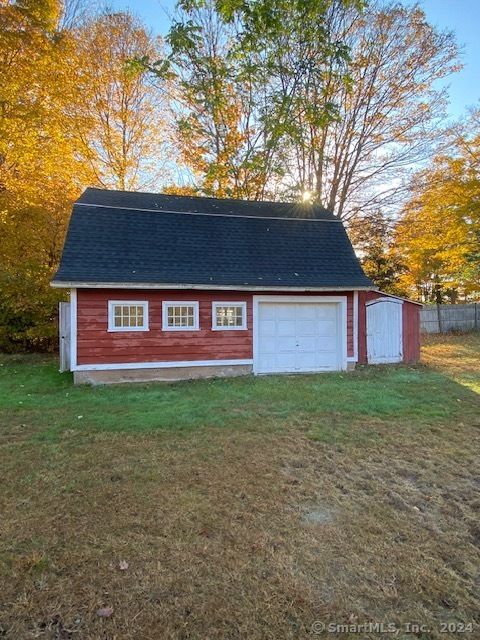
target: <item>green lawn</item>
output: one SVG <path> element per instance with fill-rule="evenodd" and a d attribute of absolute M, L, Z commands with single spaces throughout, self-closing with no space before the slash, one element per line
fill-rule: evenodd
<path fill-rule="evenodd" d="M 0 638 L 156 638 L 309 638 L 313 622 L 390 622 L 399 625 L 398 638 L 412 637 L 400 626 L 411 621 L 428 625 L 416 638 L 457 637 L 453 632 L 441 633 L 441 623 L 480 623 L 478 584 L 480 532 L 479 519 L 480 335 L 431 337 L 423 350 L 424 365 L 360 369 L 354 373 L 231 379 L 164 384 L 73 387 L 70 374 L 58 374 L 56 362 L 41 356 L 0 356 Z M 114 608 L 108 619 L 96 615 L 101 606 Z M 377 632 L 340 637 L 382 638 Z M 477 630 L 458 637 L 479 637 Z M 126 570 L 119 569 L 121 559 L 129 563 Z"/>

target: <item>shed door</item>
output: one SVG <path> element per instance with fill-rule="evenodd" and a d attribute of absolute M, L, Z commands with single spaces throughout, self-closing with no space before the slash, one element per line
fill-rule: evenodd
<path fill-rule="evenodd" d="M 339 331 L 340 305 L 336 303 L 306 303 L 260 302 L 258 310 L 258 351 L 255 365 L 256 373 L 329 371 L 341 369 L 341 338 Z"/>
<path fill-rule="evenodd" d="M 69 371 L 70 369 L 70 352 L 71 330 L 71 326 L 70 303 L 64 302 L 59 302 L 59 343 L 60 365 L 60 372 Z"/>
<path fill-rule="evenodd" d="M 367 334 L 367 351 L 368 363 L 374 364 L 402 362 L 403 358 L 402 337 L 402 302 L 391 299 L 381 299 L 367 304 L 366 310 Z"/>

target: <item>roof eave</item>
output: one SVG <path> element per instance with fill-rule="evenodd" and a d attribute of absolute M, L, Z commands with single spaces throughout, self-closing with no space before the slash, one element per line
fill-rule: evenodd
<path fill-rule="evenodd" d="M 244 291 L 282 291 L 286 290 L 303 292 L 326 291 L 369 291 L 379 289 L 375 285 L 363 286 L 354 285 L 346 286 L 327 286 L 317 287 L 313 286 L 271 285 L 241 285 L 174 283 L 105 282 L 71 281 L 64 281 L 54 280 L 50 283 L 53 288 L 62 288 L 73 289 L 77 288 L 114 289 L 137 289 L 144 290 L 148 289 L 195 290 L 231 290 Z"/>
<path fill-rule="evenodd" d="M 424 306 L 426 306 L 422 303 L 409 298 L 404 297 L 395 295 L 384 291 L 382 291 L 377 287 L 376 289 L 378 293 L 382 294 L 388 297 L 394 298 L 400 300 L 413 304 L 423 307 Z"/>

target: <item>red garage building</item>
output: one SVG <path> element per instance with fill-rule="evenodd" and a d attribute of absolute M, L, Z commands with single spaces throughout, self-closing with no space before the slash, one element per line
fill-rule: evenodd
<path fill-rule="evenodd" d="M 70 289 L 70 306 L 62 305 L 61 326 L 64 367 L 73 371 L 75 382 L 115 382 L 131 380 L 161 380 L 228 375 L 333 371 L 352 369 L 358 363 L 416 362 L 419 357 L 419 304 L 378 292 L 363 272 L 340 220 L 320 207 L 304 204 L 241 201 L 87 189 L 74 206 L 61 263 L 52 285 Z"/>

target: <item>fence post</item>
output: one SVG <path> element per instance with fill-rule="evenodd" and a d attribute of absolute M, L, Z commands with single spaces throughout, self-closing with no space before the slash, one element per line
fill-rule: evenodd
<path fill-rule="evenodd" d="M 443 324 L 441 314 L 441 310 L 440 305 L 441 304 L 437 303 L 437 317 L 439 333 L 443 333 Z"/>
<path fill-rule="evenodd" d="M 478 313 L 477 315 L 478 304 L 476 303 L 474 303 L 474 326 L 475 330 L 478 330 Z"/>

